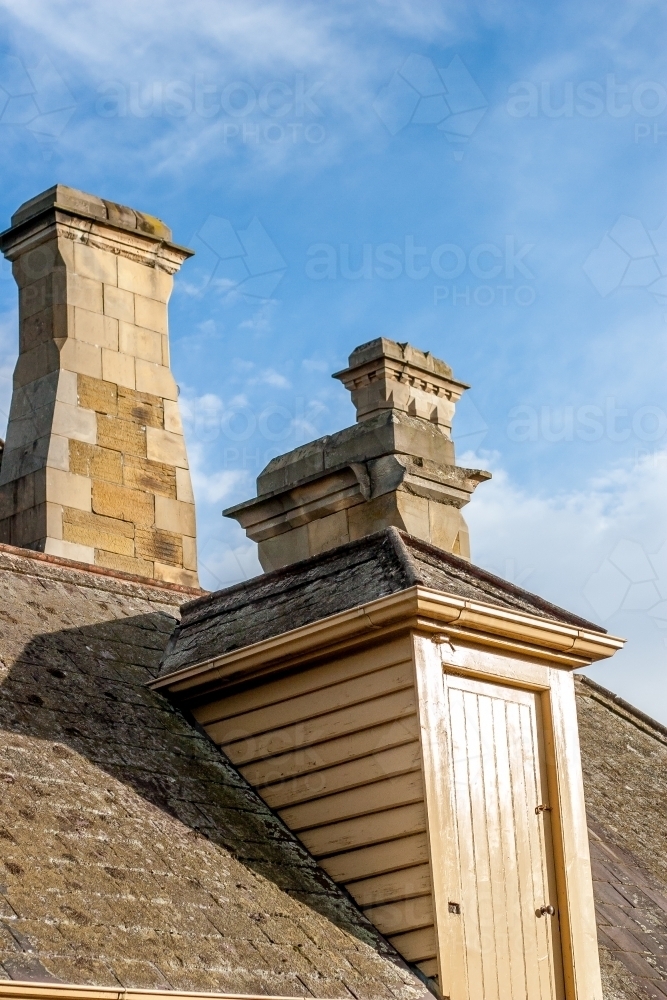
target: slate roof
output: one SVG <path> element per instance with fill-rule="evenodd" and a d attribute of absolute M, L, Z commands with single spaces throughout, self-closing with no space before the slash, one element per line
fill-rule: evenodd
<path fill-rule="evenodd" d="M 418 584 L 464 598 L 549 618 L 580 628 L 601 632 L 605 630 L 473 565 L 468 561 L 433 546 L 393 527 L 389 527 L 364 538 L 193 601 L 183 605 L 181 623 L 166 651 L 161 671 L 164 675 L 210 658 L 274 636 Z"/>
<path fill-rule="evenodd" d="M 6 546 L 0 546 L 0 978 L 50 980 L 97 985 L 280 995 L 414 1000 L 426 990 L 350 901 L 328 878 L 213 744 L 145 683 L 155 676 L 183 596 L 177 589 L 101 573 Z"/>
<path fill-rule="evenodd" d="M 667 729 L 587 678 L 578 677 L 577 698 L 582 756 L 605 1000 L 642 1000 L 667 997 Z"/>
<path fill-rule="evenodd" d="M 0 977 L 118 986 L 300 996 L 414 999 L 424 991 L 350 901 L 326 877 L 289 832 L 264 805 L 217 748 L 145 682 L 155 676 L 182 597 L 177 588 L 157 587 L 0 545 Z M 580 733 L 606 1000 L 641 1000 L 667 997 L 667 730 L 583 677 L 577 684 Z M 494 579 L 451 557 L 449 577 L 463 587 L 490 587 Z M 410 554 L 423 573 L 444 571 L 423 545 L 420 556 Z M 528 600 L 513 588 L 499 588 L 497 600 Z M 385 539 L 378 549 L 395 567 Z M 190 605 L 207 607 L 208 598 Z"/>

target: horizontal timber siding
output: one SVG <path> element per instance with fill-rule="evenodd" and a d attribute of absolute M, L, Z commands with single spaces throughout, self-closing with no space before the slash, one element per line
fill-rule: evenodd
<path fill-rule="evenodd" d="M 404 637 L 375 648 L 278 679 L 268 681 L 195 709 L 197 719 L 265 800 L 297 835 L 325 871 L 337 882 L 345 886 L 370 919 L 408 961 L 417 964 L 428 976 L 437 976 L 436 951 L 420 745 L 410 637 Z"/>

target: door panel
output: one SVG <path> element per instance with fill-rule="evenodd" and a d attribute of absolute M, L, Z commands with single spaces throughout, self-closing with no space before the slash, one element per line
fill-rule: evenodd
<path fill-rule="evenodd" d="M 469 1000 L 560 1000 L 563 996 L 561 952 L 558 915 L 538 915 L 542 906 L 557 906 L 553 864 L 550 812 L 536 807 L 549 804 L 543 747 L 540 695 L 498 685 L 445 675 L 453 806 L 461 885 L 460 914 L 449 917 L 463 922 Z"/>

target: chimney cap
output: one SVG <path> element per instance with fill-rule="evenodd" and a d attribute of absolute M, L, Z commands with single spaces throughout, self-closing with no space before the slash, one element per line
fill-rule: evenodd
<path fill-rule="evenodd" d="M 22 204 L 11 217 L 11 229 L 0 235 L 4 238 L 12 230 L 50 211 L 59 210 L 72 215 L 90 219 L 111 225 L 115 228 L 137 233 L 162 241 L 172 243 L 172 230 L 158 218 L 131 208 L 61 184 L 57 184 Z"/>

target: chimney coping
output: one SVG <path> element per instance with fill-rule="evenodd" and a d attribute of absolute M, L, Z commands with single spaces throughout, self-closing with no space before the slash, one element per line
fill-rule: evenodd
<path fill-rule="evenodd" d="M 467 384 L 454 379 L 452 368 L 429 352 L 423 352 L 406 342 L 397 342 L 388 338 L 380 337 L 358 346 L 349 356 L 347 368 L 333 374 L 332 377 L 344 382 L 359 369 L 373 366 L 374 361 L 378 363 L 384 358 L 397 361 L 409 368 L 413 368 L 437 378 L 446 380 L 463 389 L 470 388 Z"/>
<path fill-rule="evenodd" d="M 0 239 L 3 249 L 7 246 L 9 234 L 50 211 L 58 210 L 74 216 L 105 224 L 117 229 L 162 242 L 175 247 L 187 256 L 193 256 L 193 251 L 173 243 L 171 229 L 159 219 L 151 215 L 61 184 L 57 184 L 22 204 L 11 217 L 11 227 L 0 234 Z"/>

